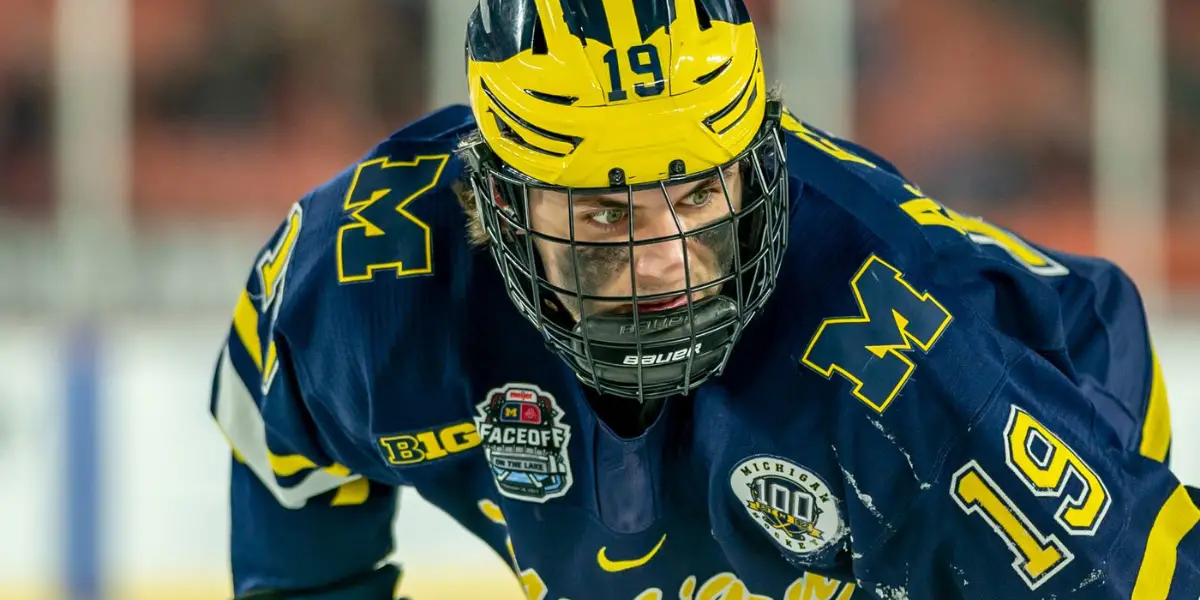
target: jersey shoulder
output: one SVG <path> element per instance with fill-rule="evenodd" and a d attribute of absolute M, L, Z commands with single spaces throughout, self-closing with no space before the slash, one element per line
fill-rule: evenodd
<path fill-rule="evenodd" d="M 298 227 L 294 244 L 271 254 L 288 260 L 287 274 L 290 288 L 332 289 L 354 283 L 438 276 L 442 270 L 434 267 L 443 257 L 433 257 L 433 251 L 444 245 L 444 253 L 456 250 L 447 242 L 461 237 L 461 212 L 452 188 L 462 171 L 461 161 L 453 154 L 459 139 L 471 125 L 470 115 L 457 105 L 434 112 L 390 135 L 353 164 L 312 190 L 291 210 Z"/>
<path fill-rule="evenodd" d="M 974 372 L 965 389 L 957 384 L 948 396 L 961 399 L 985 396 L 1015 357 L 1000 343 L 993 322 L 976 307 L 977 290 L 971 286 L 985 263 L 1000 262 L 1006 270 L 1013 265 L 987 253 L 970 234 L 983 228 L 931 199 L 886 159 L 859 145 L 833 137 L 785 114 L 784 127 L 788 132 L 788 165 L 793 184 L 800 188 L 792 207 L 791 245 L 780 284 L 780 293 L 796 297 L 786 305 L 804 305 L 795 334 L 802 365 L 832 381 L 848 381 L 855 399 L 877 417 L 890 411 L 902 394 L 914 392 L 913 375 L 920 368 L 923 383 L 960 381 L 957 371 L 964 364 L 986 363 L 987 368 Z"/>
<path fill-rule="evenodd" d="M 917 369 L 917 363 L 972 369 L 973 392 L 958 388 L 952 397 L 971 405 L 1001 380 L 1010 365 L 1027 354 L 1036 355 L 1048 374 L 1078 380 L 1090 377 L 1117 396 L 1144 396 L 1150 373 L 1148 359 L 1132 365 L 1138 376 L 1122 381 L 1116 370 L 1123 354 L 1105 339 L 1119 337 L 1135 341 L 1137 356 L 1149 358 L 1144 306 L 1133 280 L 1117 266 L 1101 258 L 1073 255 L 1041 246 L 979 217 L 962 214 L 927 195 L 886 159 L 859 145 L 832 137 L 788 116 L 783 125 L 792 134 L 788 144 L 789 171 L 802 190 L 792 212 L 792 241 L 805 249 L 793 254 L 791 279 L 801 281 L 819 324 L 805 345 L 804 357 L 830 370 L 838 349 L 825 339 L 836 329 L 835 340 L 854 332 L 852 347 L 863 341 L 879 359 L 903 355 L 904 374 Z M 891 373 L 877 390 L 865 382 L 856 392 L 864 403 L 883 412 L 906 386 L 891 386 Z"/>
<path fill-rule="evenodd" d="M 793 184 L 801 188 L 793 207 L 793 218 L 799 209 L 809 221 L 818 221 L 819 227 L 800 228 L 792 234 L 817 235 L 827 246 L 830 239 L 850 239 L 860 247 L 889 255 L 891 260 L 912 268 L 941 254 L 970 247 L 970 240 L 962 239 L 962 226 L 951 211 L 929 197 L 890 161 L 867 147 L 836 137 L 785 112 L 782 119 L 788 168 Z M 824 209 L 818 216 L 811 213 L 815 208 Z M 819 231 L 831 231 L 822 237 Z M 944 231 L 929 226 L 941 226 Z"/>
<path fill-rule="evenodd" d="M 791 183 L 800 189 L 792 206 L 791 242 L 777 291 L 783 298 L 780 306 L 803 307 L 774 321 L 788 323 L 792 356 L 798 359 L 801 385 L 808 393 L 833 403 L 831 430 L 846 488 L 848 509 L 858 543 L 865 546 L 887 534 L 938 476 L 946 455 L 989 401 L 1025 349 L 1006 337 L 980 303 L 990 285 L 983 273 L 987 268 L 1018 269 L 1006 251 L 995 257 L 969 234 L 980 228 L 930 198 L 888 160 L 859 145 L 836 138 L 788 116 L 785 122 Z"/>
<path fill-rule="evenodd" d="M 456 106 L 437 111 L 393 133 L 354 164 L 313 190 L 297 203 L 256 259 L 246 292 L 243 321 L 253 320 L 264 360 L 286 362 L 296 387 L 313 413 L 333 421 L 336 431 L 355 431 L 355 436 L 397 422 L 417 428 L 453 419 L 445 402 L 399 402 L 398 398 L 436 398 L 449 387 L 443 379 L 455 377 L 453 362 L 444 360 L 461 338 L 457 325 L 466 294 L 465 287 L 477 255 L 467 244 L 464 215 L 454 189 L 463 167 L 454 153 L 460 137 L 473 125 L 467 108 Z"/>
<path fill-rule="evenodd" d="M 839 140 L 794 119 L 787 119 L 789 171 L 801 190 L 792 210 L 792 244 L 779 287 L 787 306 L 805 306 L 793 319 L 796 348 L 804 377 L 821 397 L 837 401 L 838 458 L 855 495 L 875 502 L 856 502 L 860 523 L 878 521 L 881 537 L 937 479 L 953 446 L 1003 426 L 1008 413 L 996 413 L 997 398 L 1053 385 L 1073 390 L 1074 403 L 1059 400 L 1065 395 L 1027 394 L 1031 402 L 1084 425 L 1100 414 L 1125 448 L 1137 448 L 1152 379 L 1152 362 L 1140 299 L 1130 279 L 1110 262 L 1045 249 L 986 221 L 958 213 L 929 197 L 883 158 L 858 145 Z M 1129 340 L 1133 349 L 1109 342 L 1117 338 Z"/>

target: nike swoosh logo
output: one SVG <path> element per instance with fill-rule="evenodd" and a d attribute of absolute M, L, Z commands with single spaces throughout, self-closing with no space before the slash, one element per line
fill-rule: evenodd
<path fill-rule="evenodd" d="M 614 573 L 636 568 L 644 565 L 651 560 L 662 546 L 667 536 L 664 534 L 657 544 L 645 555 L 637 559 L 613 561 L 606 557 L 606 547 L 601 547 L 597 555 L 597 561 L 601 569 L 607 572 Z"/>

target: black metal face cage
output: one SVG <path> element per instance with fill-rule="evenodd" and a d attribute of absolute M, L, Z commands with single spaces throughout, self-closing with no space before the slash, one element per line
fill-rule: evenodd
<path fill-rule="evenodd" d="M 696 174 L 639 185 L 625 185 L 618 169 L 609 174 L 616 185 L 608 188 L 571 188 L 535 182 L 503 164 L 478 136 L 463 145 L 469 166 L 467 171 L 483 226 L 490 239 L 489 248 L 505 282 L 508 295 L 521 313 L 542 333 L 549 348 L 564 359 L 582 381 L 600 393 L 640 400 L 686 394 L 724 369 L 732 349 L 751 320 L 760 313 L 774 289 L 788 240 L 788 172 L 779 121 L 782 110 L 777 101 L 770 101 L 761 130 L 747 148 L 731 162 Z M 640 296 L 632 267 L 630 273 L 632 295 L 617 297 L 594 294 L 580 288 L 580 251 L 587 248 L 623 248 L 633 265 L 635 247 L 678 240 L 682 246 L 686 289 Z M 565 194 L 569 215 L 574 215 L 575 198 L 582 194 L 624 194 L 628 200 L 628 240 L 603 242 L 578 240 L 573 217 L 568 238 L 557 237 L 531 229 L 530 192 L 536 188 Z M 668 186 L 711 179 L 719 180 L 727 210 L 721 218 L 685 230 L 671 201 Z M 654 188 L 661 192 L 675 222 L 677 234 L 650 239 L 635 239 L 633 193 Z M 719 238 L 721 230 L 733 237 L 728 265 L 711 281 L 693 283 L 687 241 Z M 597 316 L 587 313 L 588 301 L 619 302 L 631 307 L 619 339 L 598 339 L 584 323 Z M 574 290 L 548 281 L 535 239 L 564 245 L 574 266 Z M 735 163 L 741 164 L 742 207 L 735 210 L 724 172 Z M 641 311 L 638 304 L 682 296 L 687 304 L 666 312 Z M 713 298 L 724 298 L 721 318 L 704 318 L 696 313 Z M 669 336 L 651 340 L 647 333 L 662 329 L 665 314 L 673 318 Z M 561 298 L 571 299 L 580 312 L 578 320 L 565 309 Z M 665 348 L 676 349 L 665 355 L 655 355 Z M 684 171 L 673 163 L 671 173 Z"/>

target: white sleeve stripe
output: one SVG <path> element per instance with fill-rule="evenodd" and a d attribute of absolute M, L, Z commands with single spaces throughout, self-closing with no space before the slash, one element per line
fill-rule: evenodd
<path fill-rule="evenodd" d="M 283 487 L 275 478 L 270 461 L 270 455 L 266 440 L 266 428 L 265 423 L 252 396 L 230 360 L 227 350 L 223 350 L 220 359 L 219 389 L 214 414 L 217 422 L 233 447 L 241 456 L 247 465 L 271 492 L 282 506 L 292 509 L 302 508 L 309 499 L 360 478 L 359 475 L 337 476 L 320 469 L 314 470 L 299 483 L 290 487 Z"/>

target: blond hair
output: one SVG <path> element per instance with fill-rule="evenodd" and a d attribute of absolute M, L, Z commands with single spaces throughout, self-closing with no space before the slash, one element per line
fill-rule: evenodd
<path fill-rule="evenodd" d="M 452 187 L 467 219 L 465 232 L 469 244 L 473 247 L 486 247 L 490 239 L 483 225 L 482 218 L 477 206 L 473 188 L 466 182 L 461 180 L 454 183 Z"/>
<path fill-rule="evenodd" d="M 479 248 L 486 247 L 489 242 L 490 238 L 484 226 L 473 188 L 467 179 L 468 175 L 464 171 L 464 176 L 454 183 L 452 187 L 467 219 L 465 234 L 470 245 Z M 466 154 L 474 144 L 483 143 L 481 132 L 477 129 L 460 139 L 458 154 L 465 164 L 472 164 Z"/>

